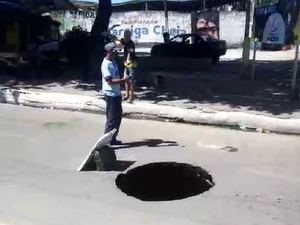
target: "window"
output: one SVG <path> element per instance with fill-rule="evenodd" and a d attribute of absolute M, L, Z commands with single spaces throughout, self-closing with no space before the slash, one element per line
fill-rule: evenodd
<path fill-rule="evenodd" d="M 208 41 L 213 41 L 217 40 L 213 35 L 206 33 L 208 34 L 200 34 L 200 37 L 203 39 L 201 40 Z"/>
<path fill-rule="evenodd" d="M 170 42 L 177 43 L 182 43 L 183 39 L 183 37 L 181 36 L 176 36 L 170 40 Z"/>
<path fill-rule="evenodd" d="M 190 44 L 194 43 L 193 37 L 191 36 L 187 36 L 184 41 L 185 41 L 186 44 Z"/>

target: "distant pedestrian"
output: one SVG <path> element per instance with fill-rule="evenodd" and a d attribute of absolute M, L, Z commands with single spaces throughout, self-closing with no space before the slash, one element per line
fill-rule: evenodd
<path fill-rule="evenodd" d="M 122 99 L 121 88 L 120 83 L 126 83 L 132 78 L 129 76 L 120 79 L 120 76 L 117 64 L 115 60 L 117 54 L 116 45 L 113 43 L 109 43 L 104 46 L 105 52 L 105 58 L 104 58 L 101 66 L 102 80 L 102 91 L 105 95 L 106 107 L 106 120 L 107 118 L 105 129 L 105 134 L 116 128 L 117 131 L 112 140 L 110 144 L 113 145 L 118 145 L 123 142 L 118 141 L 117 138 L 118 132 L 121 124 L 122 118 Z"/>
<path fill-rule="evenodd" d="M 163 35 L 164 44 L 165 43 L 169 43 L 170 39 L 170 34 L 168 32 L 164 32 Z"/>
<path fill-rule="evenodd" d="M 131 78 L 128 83 L 125 83 L 125 87 L 126 93 L 123 99 L 123 100 L 127 100 L 131 103 L 134 99 L 134 93 L 136 80 L 136 76 L 135 71 L 137 66 L 135 50 L 135 45 L 131 38 L 132 35 L 130 30 L 128 29 L 124 31 L 124 36 L 120 41 L 121 43 L 124 47 L 124 77 L 131 76 Z"/>

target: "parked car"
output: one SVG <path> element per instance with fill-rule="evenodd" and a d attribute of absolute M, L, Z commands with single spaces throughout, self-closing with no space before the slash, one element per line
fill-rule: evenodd
<path fill-rule="evenodd" d="M 209 34 L 181 34 L 172 38 L 169 42 L 165 43 L 158 44 L 153 46 L 151 50 L 151 56 L 162 57 L 177 57 L 198 58 L 211 58 L 213 64 L 218 63 L 220 56 L 225 55 L 227 50 L 227 45 L 225 40 L 219 40 Z"/>

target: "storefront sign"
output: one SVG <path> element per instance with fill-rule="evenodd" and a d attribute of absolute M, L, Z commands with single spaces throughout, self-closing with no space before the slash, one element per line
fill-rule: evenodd
<path fill-rule="evenodd" d="M 279 13 L 274 13 L 269 16 L 264 28 L 262 39 L 262 43 L 275 44 L 279 44 L 283 45 L 285 41 L 285 25 L 284 21 L 282 17 Z"/>
<path fill-rule="evenodd" d="M 132 30 L 132 39 L 136 42 L 163 42 L 163 33 L 166 31 L 165 26 L 165 18 L 163 12 L 149 12 L 143 11 L 141 12 L 113 13 L 110 22 L 110 26 L 117 24 L 121 25 L 110 32 L 117 37 L 122 37 L 126 29 Z M 168 31 L 171 37 L 179 34 L 191 32 L 191 23 L 190 14 L 186 13 L 169 12 L 168 22 L 169 26 Z"/>
<path fill-rule="evenodd" d="M 162 36 L 165 31 L 165 21 L 164 12 L 158 11 L 140 11 L 136 12 L 127 12 L 113 13 L 111 17 L 109 27 L 117 24 L 121 25 L 111 31 L 113 35 L 118 37 L 122 37 L 124 33 L 124 30 L 129 29 L 132 31 L 132 39 L 136 42 L 144 43 L 159 42 L 163 42 L 163 36 Z M 52 12 L 52 17 L 62 23 L 60 29 L 63 34 L 66 30 L 70 29 L 74 26 L 80 26 L 90 31 L 93 25 L 96 16 L 96 12 L 91 11 L 85 12 L 80 12 L 70 11 L 62 12 Z M 171 37 L 183 33 L 187 33 L 191 32 L 191 17 L 189 13 L 185 13 L 169 12 L 168 21 L 169 32 Z"/>
<path fill-rule="evenodd" d="M 261 0 L 262 3 L 257 5 L 257 7 L 255 10 L 255 37 L 259 39 L 262 43 L 262 44 L 288 45 L 293 43 L 293 30 L 295 25 L 297 21 L 299 5 L 300 0 L 279 0 L 273 1 Z"/>
<path fill-rule="evenodd" d="M 220 13 L 217 11 L 212 11 L 210 12 L 199 12 L 197 15 L 196 21 L 195 19 L 193 22 L 193 26 L 194 26 L 197 33 L 205 34 L 209 34 L 216 38 L 217 39 L 219 39 L 219 23 Z"/>

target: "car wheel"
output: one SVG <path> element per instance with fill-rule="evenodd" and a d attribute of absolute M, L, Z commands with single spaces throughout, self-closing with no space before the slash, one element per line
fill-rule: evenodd
<path fill-rule="evenodd" d="M 151 49 L 151 56 L 156 56 L 157 52 L 156 49 Z"/>
<path fill-rule="evenodd" d="M 212 65 L 215 65 L 219 62 L 220 56 L 213 56 L 212 59 Z"/>
<path fill-rule="evenodd" d="M 158 48 L 154 48 L 153 50 L 152 48 L 151 55 L 152 56 L 158 57 L 161 56 L 161 50 Z"/>

